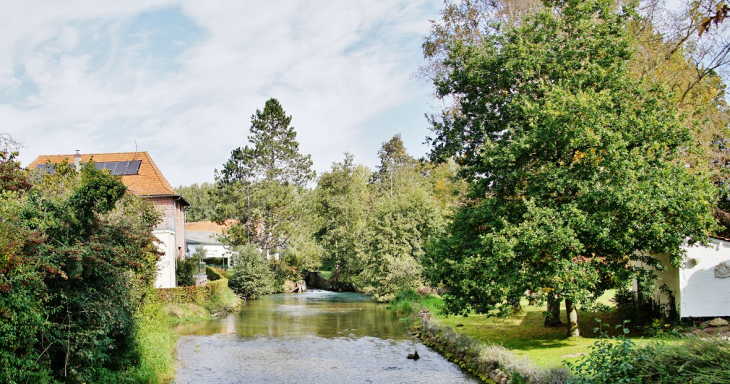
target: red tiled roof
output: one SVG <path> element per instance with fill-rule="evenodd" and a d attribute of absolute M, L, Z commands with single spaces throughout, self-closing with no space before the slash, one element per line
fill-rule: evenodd
<path fill-rule="evenodd" d="M 127 152 L 125 153 L 112 153 L 82 154 L 81 163 L 87 163 L 92 159 L 96 162 L 112 162 L 142 160 L 137 175 L 125 175 L 121 176 L 123 182 L 131 192 L 141 196 L 179 196 L 164 177 L 147 152 Z M 74 155 L 42 155 L 29 164 L 28 169 L 33 170 L 39 165 L 49 162 L 53 164 L 63 163 L 64 159 L 70 164 L 74 164 Z"/>
<path fill-rule="evenodd" d="M 228 219 L 222 226 L 216 223 L 211 221 L 191 222 L 186 223 L 186 231 L 216 232 L 217 233 L 222 234 L 223 229 L 231 226 L 237 222 L 236 220 Z"/>

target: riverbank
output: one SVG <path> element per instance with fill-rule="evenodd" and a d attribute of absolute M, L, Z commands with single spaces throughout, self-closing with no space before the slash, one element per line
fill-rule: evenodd
<path fill-rule="evenodd" d="M 178 338 L 173 329 L 177 324 L 208 320 L 224 315 L 240 306 L 241 300 L 228 288 L 227 279 L 220 277 L 216 280 L 210 281 L 207 286 L 197 287 L 184 287 L 161 290 L 160 289 L 150 290 L 135 320 L 138 344 L 139 364 L 128 376 L 133 382 L 142 383 L 161 383 L 168 382 L 174 378 L 175 370 L 175 354 Z"/>
<path fill-rule="evenodd" d="M 502 319 L 489 318 L 485 316 L 447 317 L 439 315 L 438 308 L 443 300 L 432 296 L 423 299 L 410 293 L 400 297 L 389 306 L 402 320 L 420 318 L 411 328 L 414 334 L 449 359 L 486 382 L 507 383 L 609 383 L 619 379 L 634 380 L 639 377 L 644 383 L 730 382 L 730 342 L 720 334 L 688 332 L 680 336 L 651 338 L 625 338 L 623 327 L 598 327 L 601 334 L 593 336 L 592 329 L 583 333 L 588 337 L 566 339 L 564 327 L 553 330 L 542 326 L 542 311 L 538 308 L 526 307 L 521 312 Z M 606 310 L 600 313 L 584 313 L 582 318 L 586 319 L 591 314 L 602 317 L 601 321 L 615 321 L 616 313 Z M 539 364 L 530 356 L 537 356 L 553 365 Z M 552 332 L 561 332 L 546 338 Z M 564 353 L 578 350 L 586 352 Z M 607 330 L 614 331 L 610 337 Z"/>

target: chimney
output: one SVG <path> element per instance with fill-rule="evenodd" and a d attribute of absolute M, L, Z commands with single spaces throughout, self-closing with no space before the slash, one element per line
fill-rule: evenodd
<path fill-rule="evenodd" d="M 76 150 L 76 154 L 74 156 L 74 164 L 77 171 L 78 172 L 80 172 L 81 166 L 81 157 L 80 150 Z"/>

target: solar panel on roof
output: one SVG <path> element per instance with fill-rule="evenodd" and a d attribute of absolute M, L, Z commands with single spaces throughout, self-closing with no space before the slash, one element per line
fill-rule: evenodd
<path fill-rule="evenodd" d="M 101 170 L 107 169 L 114 175 L 137 175 L 141 164 L 141 160 L 135 160 L 131 161 L 103 162 L 95 162 L 95 168 Z M 35 168 L 52 175 L 55 173 L 54 164 L 38 164 Z"/>
<path fill-rule="evenodd" d="M 104 162 L 95 163 L 95 167 L 98 169 L 108 169 L 112 174 L 117 175 L 137 175 L 141 164 L 141 160 L 135 160 L 133 161 Z"/>
<path fill-rule="evenodd" d="M 53 175 L 55 172 L 54 168 L 52 164 L 40 164 L 36 165 L 36 167 L 37 170 L 41 170 L 51 175 Z"/>

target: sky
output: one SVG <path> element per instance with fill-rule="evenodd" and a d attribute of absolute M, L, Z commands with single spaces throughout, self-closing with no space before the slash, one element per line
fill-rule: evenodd
<path fill-rule="evenodd" d="M 271 98 L 277 98 L 293 121 L 302 154 L 310 154 L 319 175 L 350 151 L 358 163 L 375 167 L 379 146 L 399 132 L 410 154 L 419 158 L 429 150 L 424 141 L 430 128 L 424 114 L 438 112 L 431 85 L 414 78 L 419 66 L 424 64 L 420 45 L 443 4 L 442 0 L 254 1 L 194 0 L 71 0 L 67 1 L 5 0 L 0 15 L 0 131 L 21 142 L 20 161 L 25 166 L 39 155 L 147 151 L 173 187 L 214 181 L 214 169 L 220 169 L 234 148 L 246 145 L 252 114 Z"/>

